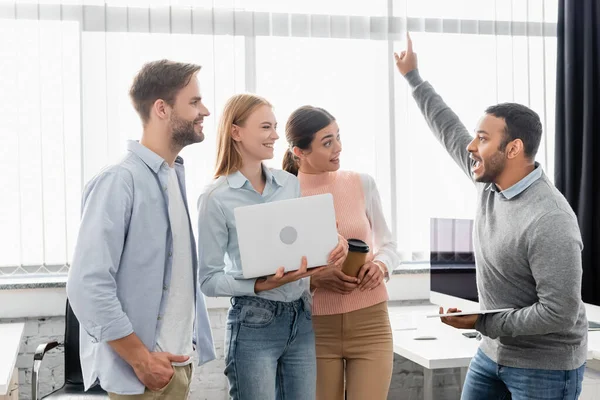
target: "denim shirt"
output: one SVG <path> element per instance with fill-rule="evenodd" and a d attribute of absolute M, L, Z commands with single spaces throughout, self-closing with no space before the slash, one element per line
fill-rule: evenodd
<path fill-rule="evenodd" d="M 240 171 L 220 177 L 207 188 L 198 200 L 198 234 L 199 280 L 202 292 L 210 297 L 229 296 L 257 296 L 268 300 L 290 302 L 301 298 L 304 292 L 309 291 L 309 277 L 289 283 L 272 290 L 255 293 L 254 286 L 256 279 L 243 279 L 234 211 L 237 207 L 264 203 L 300 197 L 300 186 L 297 177 L 284 171 L 263 167 L 263 172 L 266 178 L 266 185 L 262 194 L 257 192 L 246 177 Z"/>
<path fill-rule="evenodd" d="M 121 394 L 142 394 L 145 389 L 130 366 L 106 343 L 135 333 L 150 351 L 154 351 L 171 279 L 173 242 L 168 212 L 167 186 L 169 171 L 168 164 L 159 156 L 138 142 L 129 141 L 127 155 L 118 163 L 106 168 L 87 184 L 83 194 L 81 224 L 67 284 L 67 292 L 72 308 L 80 323 L 80 354 L 83 376 L 86 390 L 98 382 L 106 391 Z M 216 358 L 208 315 L 203 295 L 198 293 L 196 248 L 190 224 L 195 297 L 195 311 L 194 336 L 200 365 Z M 178 156 L 174 165 L 187 213 L 187 204 L 183 160 Z"/>

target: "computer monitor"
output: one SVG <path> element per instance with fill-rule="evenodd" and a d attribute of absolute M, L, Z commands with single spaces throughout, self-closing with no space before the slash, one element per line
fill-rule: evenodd
<path fill-rule="evenodd" d="M 472 301 L 478 302 L 478 296 L 476 284 L 476 272 L 472 238 L 473 226 L 473 220 L 466 219 L 430 218 L 430 240 L 431 290 L 437 292 Z"/>

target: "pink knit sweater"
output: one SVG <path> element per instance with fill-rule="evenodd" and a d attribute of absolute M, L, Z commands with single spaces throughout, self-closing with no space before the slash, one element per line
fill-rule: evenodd
<path fill-rule="evenodd" d="M 336 217 L 339 233 L 347 239 L 354 238 L 363 240 L 368 244 L 371 250 L 367 257 L 368 262 L 374 258 L 373 249 L 373 234 L 370 221 L 367 217 L 365 195 L 359 174 L 347 171 L 338 171 L 314 175 L 299 173 L 298 177 L 300 182 L 302 196 L 307 196 L 328 193 L 333 195 Z M 328 315 L 345 313 L 369 307 L 388 300 L 387 287 L 383 282 L 376 289 L 364 291 L 356 290 L 349 294 L 340 294 L 324 289 L 316 289 L 313 300 L 313 315 Z"/>

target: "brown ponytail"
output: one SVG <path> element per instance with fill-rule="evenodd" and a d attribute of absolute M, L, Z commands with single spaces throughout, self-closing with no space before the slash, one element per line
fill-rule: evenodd
<path fill-rule="evenodd" d="M 286 124 L 286 137 L 289 147 L 284 156 L 282 169 L 297 176 L 299 169 L 299 160 L 293 153 L 292 148 L 297 147 L 302 150 L 309 150 L 317 132 L 332 123 L 335 119 L 330 113 L 321 108 L 310 106 L 304 106 L 295 110 L 290 116 Z"/>
<path fill-rule="evenodd" d="M 292 174 L 297 176 L 299 168 L 298 161 L 292 150 L 288 148 L 284 156 L 282 165 L 282 169 Z"/>

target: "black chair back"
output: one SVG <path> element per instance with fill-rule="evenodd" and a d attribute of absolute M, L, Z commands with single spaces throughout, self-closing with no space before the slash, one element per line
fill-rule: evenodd
<path fill-rule="evenodd" d="M 79 329 L 79 323 L 71 308 L 68 299 L 66 304 L 65 323 L 64 354 L 65 383 L 70 384 L 83 385 L 83 379 L 80 361 L 79 346 L 80 342 Z"/>
<path fill-rule="evenodd" d="M 85 392 L 81 366 L 79 349 L 80 345 L 80 330 L 79 323 L 67 300 L 66 304 L 65 321 L 65 332 L 63 345 L 64 349 L 64 370 L 65 382 L 62 387 L 43 397 L 46 400 L 108 400 L 109 398 L 107 394 L 99 385 L 95 385 Z M 38 392 L 38 376 L 34 374 L 36 379 L 32 384 L 33 393 Z M 35 393 L 33 398 L 38 398 Z M 42 355 L 39 360 L 43 359 Z M 47 346 L 47 344 L 41 346 Z"/>

